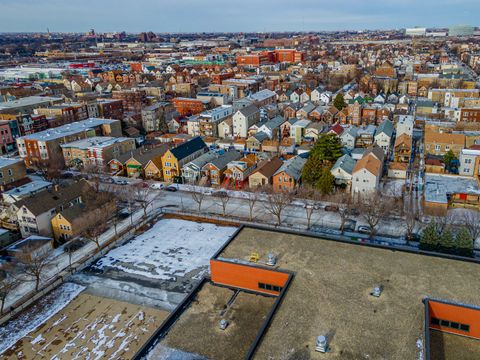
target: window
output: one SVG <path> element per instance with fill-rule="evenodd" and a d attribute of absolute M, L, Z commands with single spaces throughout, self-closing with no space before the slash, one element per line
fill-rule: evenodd
<path fill-rule="evenodd" d="M 440 151 L 441 147 L 440 145 L 435 145 L 435 149 L 436 151 Z"/>
<path fill-rule="evenodd" d="M 454 329 L 466 332 L 469 332 L 470 326 L 470 325 L 460 323 L 452 321 L 441 319 L 435 318 L 437 317 L 432 317 L 430 322 L 432 326 L 433 325 L 451 328 Z"/>
<path fill-rule="evenodd" d="M 13 173 L 12 169 L 8 169 L 8 174 L 9 176 L 13 176 Z"/>
<path fill-rule="evenodd" d="M 259 289 L 262 289 L 277 292 L 281 292 L 283 288 L 280 286 L 273 285 L 259 282 L 258 285 Z"/>

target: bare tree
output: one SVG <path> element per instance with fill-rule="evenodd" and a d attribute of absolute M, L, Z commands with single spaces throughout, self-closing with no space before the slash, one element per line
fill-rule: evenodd
<path fill-rule="evenodd" d="M 130 187 L 123 187 L 118 194 L 119 199 L 127 204 L 127 206 L 130 216 L 130 221 L 132 227 L 133 225 L 133 213 L 135 202 L 135 194 L 131 191 Z"/>
<path fill-rule="evenodd" d="M 435 222 L 437 226 L 439 233 L 443 233 L 444 230 L 448 227 L 453 224 L 458 220 L 456 215 L 453 214 L 455 213 L 449 212 L 444 216 L 438 216 L 434 217 Z"/>
<path fill-rule="evenodd" d="M 307 229 L 310 229 L 311 225 L 311 219 L 313 215 L 314 211 L 319 209 L 318 200 L 320 200 L 320 194 L 315 188 L 308 186 L 303 186 L 298 194 L 297 194 L 303 204 L 303 208 L 305 209 L 305 213 L 307 222 Z"/>
<path fill-rule="evenodd" d="M 84 229 L 81 235 L 87 240 L 92 242 L 96 245 L 98 250 L 101 250 L 100 237 L 107 229 L 108 214 L 100 209 L 96 211 L 92 211 L 86 215 L 85 214 L 83 230 Z"/>
<path fill-rule="evenodd" d="M 476 211 L 464 211 L 461 221 L 463 224 L 468 230 L 474 241 L 478 238 L 480 237 L 480 213 Z"/>
<path fill-rule="evenodd" d="M 198 208 L 197 210 L 200 215 L 202 204 L 206 196 L 206 194 L 202 186 L 193 186 L 193 185 L 188 187 L 189 190 L 192 198 L 195 203 L 197 204 Z"/>
<path fill-rule="evenodd" d="M 267 196 L 267 200 L 264 204 L 266 210 L 270 213 L 276 218 L 278 227 L 282 222 L 282 214 L 285 209 L 290 203 L 292 199 L 292 194 L 289 192 L 275 192 L 270 188 Z"/>
<path fill-rule="evenodd" d="M 5 305 L 7 298 L 12 291 L 19 285 L 19 281 L 13 274 L 13 269 L 4 269 L 2 274 L 0 274 L 1 279 L 0 280 L 0 314 L 3 314 Z"/>
<path fill-rule="evenodd" d="M 72 269 L 72 260 L 73 254 L 83 246 L 82 242 L 80 241 L 81 240 L 75 239 L 65 244 L 64 248 L 64 252 L 67 253 L 67 254 L 69 258 L 69 268 Z"/>
<path fill-rule="evenodd" d="M 226 214 L 226 209 L 229 202 L 231 198 L 230 198 L 229 194 L 226 191 L 222 191 L 214 195 L 215 201 L 216 204 L 221 206 L 222 208 L 222 216 L 225 216 Z"/>
<path fill-rule="evenodd" d="M 415 200 L 413 196 L 409 196 L 411 197 L 406 201 L 405 206 L 405 220 L 406 234 L 406 238 L 407 242 L 413 238 L 414 232 L 418 222 L 419 212 L 418 205 Z"/>
<path fill-rule="evenodd" d="M 44 275 L 44 272 L 50 267 L 49 258 L 49 253 L 47 252 L 38 251 L 35 247 L 31 245 L 26 245 L 22 250 L 17 256 L 18 262 L 19 265 L 25 275 L 32 280 L 35 281 L 35 291 L 38 291 L 40 283 Z"/>
<path fill-rule="evenodd" d="M 370 227 L 370 231 L 369 238 L 372 239 L 377 231 L 377 227 L 381 220 L 385 218 L 389 215 L 391 210 L 390 203 L 391 199 L 377 192 L 360 197 L 360 209 L 361 215 Z"/>
<path fill-rule="evenodd" d="M 88 163 L 90 164 L 85 165 L 83 169 L 88 175 L 89 182 L 92 186 L 95 192 L 99 194 L 102 183 L 102 179 L 103 169 L 99 166 L 96 164 Z"/>
<path fill-rule="evenodd" d="M 50 152 L 48 161 L 39 161 L 33 164 L 32 164 L 35 169 L 42 174 L 45 179 L 54 183 L 58 183 L 59 178 L 60 178 L 65 165 L 63 155 L 55 151 L 51 153 Z"/>
<path fill-rule="evenodd" d="M 349 193 L 343 192 L 335 196 L 335 201 L 337 205 L 338 209 L 338 213 L 340 217 L 340 228 L 342 235 L 345 230 L 345 225 L 347 221 L 349 215 L 351 215 L 354 209 L 355 205 L 353 197 Z"/>
<path fill-rule="evenodd" d="M 249 210 L 249 220 L 252 221 L 254 220 L 253 212 L 255 205 L 259 199 L 259 188 L 257 187 L 255 188 L 249 188 L 246 193 L 246 198 L 248 202 Z"/>
<path fill-rule="evenodd" d="M 134 186 L 134 199 L 139 203 L 143 210 L 145 219 L 147 216 L 147 211 L 148 207 L 152 204 L 155 199 L 159 194 L 158 192 L 152 192 L 150 188 L 149 187 L 145 187 L 141 184 L 139 184 Z"/>

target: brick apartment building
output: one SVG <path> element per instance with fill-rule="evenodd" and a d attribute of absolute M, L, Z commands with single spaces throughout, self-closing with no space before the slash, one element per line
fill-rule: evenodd
<path fill-rule="evenodd" d="M 124 115 L 124 111 L 123 102 L 121 99 L 103 99 L 97 100 L 98 110 L 98 117 L 106 119 L 113 119 L 122 120 Z"/>
<path fill-rule="evenodd" d="M 177 97 L 173 99 L 173 103 L 178 113 L 182 116 L 194 115 L 200 113 L 205 110 L 205 105 L 204 101 L 197 99 Z"/>
<path fill-rule="evenodd" d="M 117 137 L 121 136 L 121 121 L 95 118 L 89 119 L 65 125 L 52 129 L 47 130 L 17 138 L 16 142 L 20 157 L 23 158 L 27 166 L 47 165 L 52 161 L 63 166 L 63 155 L 60 145 L 93 136 L 112 136 Z"/>
<path fill-rule="evenodd" d="M 146 94 L 144 90 L 134 89 L 125 90 L 115 91 L 112 92 L 112 98 L 117 99 L 122 101 L 124 111 L 140 112 L 147 103 Z"/>

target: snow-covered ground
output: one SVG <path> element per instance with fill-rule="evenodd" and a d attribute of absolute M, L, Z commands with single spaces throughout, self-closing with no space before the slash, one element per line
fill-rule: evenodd
<path fill-rule="evenodd" d="M 86 288 L 82 286 L 71 283 L 64 283 L 44 297 L 29 309 L 16 318 L 0 328 L 0 354 L 16 343 L 16 342 L 41 325 L 65 307 Z M 41 338 L 36 338 L 31 341 L 34 343 L 41 342 Z"/>
<path fill-rule="evenodd" d="M 150 229 L 124 245 L 112 250 L 92 266 L 95 269 L 104 271 L 109 268 L 148 278 L 167 280 L 172 280 L 179 276 L 184 276 L 188 273 L 203 268 L 197 276 L 199 279 L 208 269 L 208 262 L 211 257 L 227 240 L 235 231 L 235 227 L 227 227 L 206 223 L 200 223 L 175 219 L 164 219 L 159 221 Z"/>
<path fill-rule="evenodd" d="M 405 180 L 403 179 L 398 179 L 394 180 L 390 180 L 386 181 L 383 185 L 382 193 L 386 195 L 400 197 L 403 195 L 403 189 L 405 185 Z"/>

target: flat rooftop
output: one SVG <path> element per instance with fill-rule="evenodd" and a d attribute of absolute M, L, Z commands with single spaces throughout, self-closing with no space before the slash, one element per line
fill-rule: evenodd
<path fill-rule="evenodd" d="M 46 141 L 63 137 L 73 135 L 80 132 L 89 130 L 98 126 L 106 124 L 111 124 L 120 120 L 116 120 L 97 118 L 90 118 L 85 120 L 79 121 L 57 127 L 21 137 L 20 139 L 29 140 Z"/>
<path fill-rule="evenodd" d="M 480 340 L 469 338 L 462 336 L 434 330 L 430 330 L 430 360 L 456 360 L 460 359 L 465 360 L 476 360 L 480 359 Z"/>
<path fill-rule="evenodd" d="M 183 355 L 182 359 L 202 359 L 229 360 L 244 359 L 259 330 L 264 322 L 276 299 L 275 297 L 254 294 L 241 291 L 235 296 L 236 291 L 231 289 L 214 285 L 210 283 L 205 283 L 197 294 L 193 301 L 170 330 L 166 336 L 149 354 L 149 359 L 177 358 L 172 355 Z M 229 324 L 225 330 L 220 329 L 219 324 L 222 319 L 228 320 Z M 173 357 L 165 357 L 166 353 Z"/>
<path fill-rule="evenodd" d="M 63 148 L 76 148 L 84 150 L 91 148 L 98 148 L 98 149 L 110 146 L 116 143 L 120 143 L 128 140 L 135 141 L 131 138 L 121 137 L 110 137 L 94 136 L 96 137 L 91 137 L 60 145 Z"/>
<path fill-rule="evenodd" d="M 425 177 L 425 190 L 424 195 L 425 201 L 445 204 L 448 203 L 448 194 L 462 193 L 465 194 L 480 194 L 480 188 L 478 182 L 472 177 L 467 177 L 451 175 L 437 175 L 427 174 Z"/>
<path fill-rule="evenodd" d="M 4 195 L 9 195 L 20 198 L 33 192 L 36 192 L 48 187 L 52 185 L 52 183 L 47 181 L 41 180 L 34 180 L 30 182 L 15 188 L 3 192 Z"/>
<path fill-rule="evenodd" d="M 424 338 L 424 305 L 422 301 L 426 296 L 479 306 L 480 300 L 480 279 L 477 274 L 480 268 L 478 264 L 404 252 L 332 241 L 306 236 L 249 228 L 243 228 L 219 255 L 218 259 L 236 262 L 247 262 L 252 251 L 260 254 L 259 266 L 265 263 L 269 252 L 273 252 L 278 258 L 277 269 L 292 271 L 295 275 L 286 293 L 254 355 L 254 359 L 416 359 L 419 355 L 417 341 Z M 330 338 L 330 351 L 325 354 L 315 352 L 315 338 L 325 334 Z M 380 298 L 371 297 L 370 292 L 375 285 L 383 285 L 384 289 Z"/>
<path fill-rule="evenodd" d="M 15 158 L 11 157 L 11 158 L 3 156 L 0 156 L 0 168 L 1 168 L 12 165 L 18 163 L 23 162 L 23 159 L 16 157 L 18 158 Z"/>
<path fill-rule="evenodd" d="M 0 110 L 10 109 L 14 109 L 19 107 L 39 105 L 48 103 L 52 102 L 56 102 L 63 101 L 63 99 L 58 97 L 52 97 L 34 96 L 30 96 L 7 102 L 0 102 Z"/>

